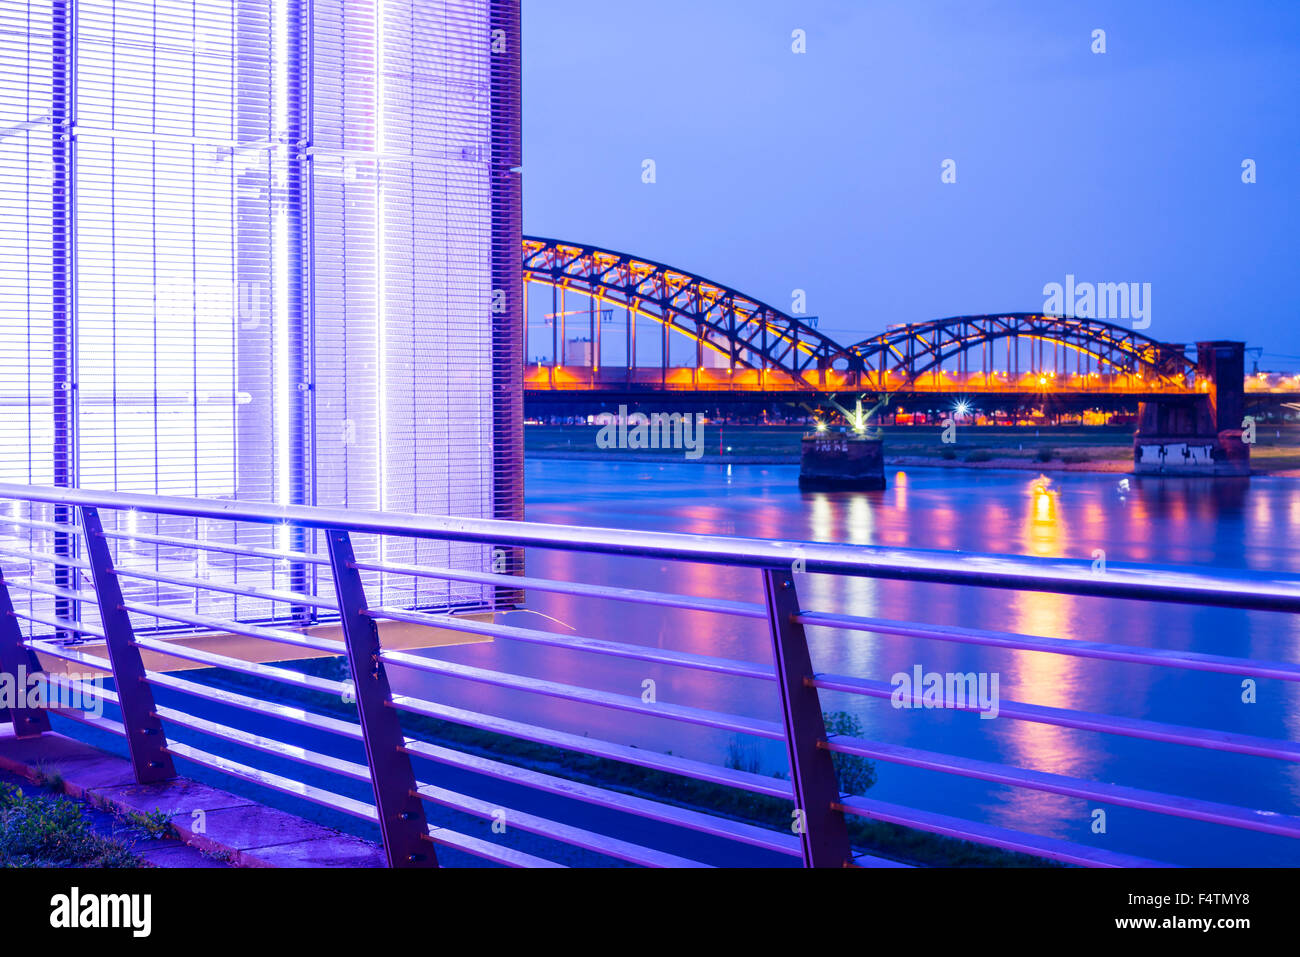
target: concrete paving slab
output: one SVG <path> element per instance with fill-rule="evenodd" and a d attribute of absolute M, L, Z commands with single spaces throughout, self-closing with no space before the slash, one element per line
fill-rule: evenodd
<path fill-rule="evenodd" d="M 134 773 L 129 762 L 115 756 L 105 754 L 100 757 L 91 757 L 85 760 L 47 763 L 46 767 L 58 770 L 64 780 L 66 793 L 70 796 L 95 801 L 95 792 L 102 789 L 120 787 L 136 783 Z"/>
<path fill-rule="evenodd" d="M 239 851 L 239 864 L 243 866 L 295 868 L 316 867 L 387 867 L 387 861 L 381 846 L 347 834 L 337 834 L 330 837 Z"/>
<path fill-rule="evenodd" d="M 123 809 L 144 814 L 160 811 L 169 818 L 187 815 L 193 816 L 195 811 L 209 812 L 230 807 L 252 806 L 256 802 L 185 778 L 145 785 L 133 785 L 100 789 L 95 792 L 95 797 L 104 799 Z"/>
<path fill-rule="evenodd" d="M 171 820 L 184 839 L 198 847 L 213 850 L 242 850 L 330 838 L 340 833 L 323 826 L 279 810 L 255 804 L 219 809 L 205 815 L 200 831 L 189 813 L 176 814 Z"/>
<path fill-rule="evenodd" d="M 221 868 L 231 866 L 231 864 L 209 855 L 195 847 L 178 843 L 175 847 L 163 847 L 139 851 L 140 855 L 155 866 L 166 868 Z"/>
<path fill-rule="evenodd" d="M 11 724 L 0 725 L 0 767 L 22 774 L 25 768 L 43 765 L 52 767 L 65 763 L 93 760 L 104 755 L 83 743 L 54 732 L 47 733 L 39 737 L 19 738 L 14 736 Z"/>

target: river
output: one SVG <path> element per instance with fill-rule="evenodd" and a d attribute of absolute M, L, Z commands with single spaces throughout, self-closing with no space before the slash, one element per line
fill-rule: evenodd
<path fill-rule="evenodd" d="M 1300 524 L 1300 481 L 1280 477 L 1231 480 L 1138 478 L 1099 474 L 912 468 L 890 473 L 886 491 L 866 493 L 800 493 L 796 466 L 716 465 L 547 459 L 526 465 L 527 517 L 530 521 L 787 539 L 1093 559 L 1101 549 L 1107 562 L 1151 562 L 1300 573 L 1300 553 L 1286 530 Z M 814 668 L 885 681 L 920 664 L 924 671 L 998 673 L 1001 699 L 1294 740 L 1300 735 L 1300 685 L 1261 678 L 1255 703 L 1244 703 L 1241 677 L 814 628 L 809 633 Z M 823 707 L 857 715 L 868 738 L 1057 773 L 1292 814 L 1300 801 L 1300 767 L 1293 763 L 947 710 L 894 709 L 887 701 L 823 692 Z M 823 576 L 798 577 L 802 607 L 890 618 L 1283 661 L 1300 661 L 1300 620 L 1290 615 Z M 872 797 L 1179 864 L 1300 865 L 1300 842 L 881 763 Z M 649 678 L 658 700 L 776 720 L 775 687 L 770 683 L 515 642 L 497 641 L 439 650 L 449 660 L 640 697 Z M 773 774 L 786 766 L 780 743 L 742 740 L 724 732 L 409 671 L 394 678 L 398 687 L 458 705 L 625 743 L 717 762 L 737 753 Z M 533 592 L 525 610 L 505 615 L 507 623 L 723 657 L 768 661 L 767 639 L 762 621 Z M 527 556 L 528 575 L 756 601 L 761 599 L 756 571 L 533 550 Z M 1105 810 L 1105 832 L 1098 834 L 1096 809 Z"/>

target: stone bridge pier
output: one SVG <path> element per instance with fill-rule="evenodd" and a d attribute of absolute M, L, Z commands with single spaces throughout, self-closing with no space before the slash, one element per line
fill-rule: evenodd
<path fill-rule="evenodd" d="M 1150 398 L 1139 403 L 1138 427 L 1134 440 L 1134 464 L 1136 473 L 1239 476 L 1250 474 L 1249 447 L 1243 441 L 1244 393 L 1244 341 L 1215 341 L 1197 342 L 1197 381 L 1202 391 L 1187 395 Z"/>

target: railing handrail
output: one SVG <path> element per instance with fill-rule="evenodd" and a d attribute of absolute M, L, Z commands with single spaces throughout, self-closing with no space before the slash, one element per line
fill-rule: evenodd
<path fill-rule="evenodd" d="M 435 844 L 503 865 L 548 866 L 552 861 L 430 821 L 424 805 L 439 805 L 484 821 L 506 815 L 517 829 L 607 857 L 655 867 L 703 863 L 520 807 L 509 809 L 419 780 L 412 759 L 447 764 L 542 792 L 801 859 L 806 866 L 900 866 L 854 847 L 848 819 L 878 817 L 918 830 L 1088 866 L 1147 866 L 1147 859 L 852 796 L 832 759 L 840 755 L 1120 806 L 1300 840 L 1300 817 L 870 739 L 826 726 L 820 691 L 893 700 L 897 690 L 876 676 L 815 671 L 804 626 L 1008 648 L 1299 681 L 1300 665 L 874 618 L 805 608 L 796 594 L 799 571 L 1281 610 L 1300 605 L 1300 579 L 1127 564 L 1092 571 L 1089 562 L 594 528 L 0 484 L 0 496 L 80 512 L 79 525 L 18 514 L 13 526 L 32 530 L 28 545 L 39 547 L 46 531 L 62 537 L 52 553 L 3 547 L 0 553 L 29 560 L 12 578 L 0 573 L 0 665 L 12 672 L 34 653 L 112 674 L 116 689 L 89 692 L 116 707 L 122 721 L 55 704 L 55 713 L 125 739 L 137 782 L 172 779 L 176 758 L 379 825 L 390 866 L 432 866 Z M 399 607 L 366 595 L 363 572 L 524 587 L 764 621 L 772 664 L 557 631 Z M 551 549 L 665 561 L 707 562 L 759 571 L 763 604 L 356 558 L 350 533 Z M 569 682 L 571 674 L 497 669 L 509 661 L 455 661 L 383 646 L 378 624 L 386 619 L 526 644 L 775 683 L 782 721 Z M 784 743 L 790 772 L 784 780 L 394 693 L 385 666 L 592 707 Z M 794 803 L 791 834 L 617 792 L 404 736 L 401 715 L 413 715 Z M 945 706 L 989 716 L 1291 762 L 1300 761 L 1300 748 L 1292 740 L 1007 700 L 992 715 L 966 695 Z M 344 682 L 162 640 L 131 616 L 270 643 L 269 661 L 280 660 L 275 647 L 292 646 L 346 659 L 351 680 Z M 144 651 L 334 696 L 356 704 L 355 720 L 173 675 L 145 664 Z M 156 562 L 180 562 L 169 549 L 208 550 L 315 565 L 325 578 L 279 585 L 278 564 L 254 580 L 222 581 L 222 564 L 195 573 L 140 566 L 142 552 L 126 540 L 158 547 Z M 367 763 L 173 706 L 154 697 L 155 689 L 364 744 Z M 180 537 L 130 515 L 191 519 L 316 529 L 324 533 L 287 550 L 252 547 L 184 529 Z M 321 774 L 371 784 L 374 803 L 191 745 L 187 733 L 311 768 Z M 337 611 L 334 631 L 303 630 L 287 618 L 240 619 L 238 607 L 220 611 L 198 602 L 200 592 Z M 8 717 L 24 737 L 51 730 L 45 713 L 11 705 Z M 15 609 L 9 588 L 56 598 L 52 612 L 34 600 Z M 68 565 L 84 569 L 93 590 L 62 588 Z M 152 590 L 161 584 L 195 591 L 179 603 Z M 105 530 L 99 509 L 119 512 L 118 528 Z M 103 645 L 61 641 L 59 635 L 99 638 Z"/>
<path fill-rule="evenodd" d="M 352 532 L 498 545 L 529 546 L 611 555 L 665 559 L 757 568 L 795 568 L 808 573 L 860 575 L 885 579 L 1205 605 L 1243 609 L 1300 612 L 1300 578 L 1245 571 L 1207 573 L 1158 564 L 1107 563 L 1104 573 L 1096 574 L 1089 559 L 1053 559 L 1011 555 L 779 540 L 484 519 L 298 505 L 287 505 L 0 483 L 0 497 L 35 502 L 318 529 L 342 528 Z"/>

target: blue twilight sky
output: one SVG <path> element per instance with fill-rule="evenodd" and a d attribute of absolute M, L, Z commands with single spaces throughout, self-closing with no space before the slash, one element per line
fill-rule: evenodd
<path fill-rule="evenodd" d="M 682 267 L 789 310 L 794 288 L 807 290 L 807 310 L 833 338 L 849 343 L 894 323 L 985 312 L 1042 310 L 1048 282 L 1150 282 L 1152 291 L 1150 335 L 1158 339 L 1241 338 L 1266 350 L 1260 368 L 1300 369 L 1300 0 L 1006 0 L 524 0 L 524 231 L 603 245 Z M 957 182 L 941 183 L 941 163 L 955 159 Z M 642 161 L 655 160 L 657 183 L 642 183 Z M 1241 163 L 1257 163 L 1257 183 L 1243 184 Z M 791 52 L 795 29 L 806 32 L 806 54 Z M 1106 53 L 1091 52 L 1095 29 L 1105 30 Z"/>

